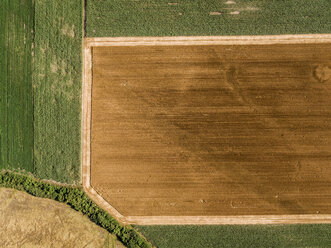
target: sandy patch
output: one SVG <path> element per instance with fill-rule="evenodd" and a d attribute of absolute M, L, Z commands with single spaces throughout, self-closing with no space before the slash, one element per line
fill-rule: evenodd
<path fill-rule="evenodd" d="M 210 12 L 210 15 L 222 15 L 222 12 L 216 11 L 212 12 Z"/>
<path fill-rule="evenodd" d="M 245 9 L 245 10 L 250 11 L 256 11 L 260 9 L 256 7 L 248 7 L 246 8 Z"/>
<path fill-rule="evenodd" d="M 71 87 L 73 84 L 73 80 L 70 78 L 67 83 L 67 85 Z"/>
<path fill-rule="evenodd" d="M 233 11 L 228 14 L 234 15 L 236 15 L 240 14 L 240 11 Z"/>
<path fill-rule="evenodd" d="M 66 35 L 72 38 L 76 37 L 75 36 L 74 27 L 74 25 L 69 26 L 68 24 L 65 24 L 62 28 L 61 30 L 63 35 Z"/>
<path fill-rule="evenodd" d="M 56 61 L 53 61 L 50 66 L 52 73 L 57 73 L 58 69 L 58 66 Z"/>
<path fill-rule="evenodd" d="M 40 50 L 43 55 L 45 55 L 46 51 L 46 48 L 40 47 Z"/>
<path fill-rule="evenodd" d="M 236 4 L 236 2 L 234 1 L 229 1 L 225 2 L 225 4 L 229 5 L 233 4 Z"/>
<path fill-rule="evenodd" d="M 63 59 L 61 62 L 61 72 L 62 76 L 65 76 L 67 73 L 67 64 Z"/>
<path fill-rule="evenodd" d="M 322 81 L 322 83 L 330 80 L 331 78 L 331 68 L 327 66 L 323 65 L 319 65 L 315 70 L 314 74 L 317 80 L 318 79 L 321 83 Z"/>

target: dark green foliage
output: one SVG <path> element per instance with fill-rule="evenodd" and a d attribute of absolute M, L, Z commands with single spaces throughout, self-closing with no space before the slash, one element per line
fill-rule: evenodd
<path fill-rule="evenodd" d="M 4 187 L 13 188 L 18 190 L 25 191 L 30 194 L 39 197 L 47 198 L 68 204 L 72 208 L 77 211 L 81 212 L 89 217 L 91 221 L 102 227 L 111 233 L 116 235 L 120 241 L 128 247 L 131 248 L 139 247 L 146 248 L 152 247 L 146 240 L 133 229 L 130 227 L 123 226 L 106 212 L 100 208 L 92 201 L 88 197 L 80 188 L 74 187 L 67 187 L 46 183 L 30 177 L 6 171 L 0 172 L 0 187 Z"/>
<path fill-rule="evenodd" d="M 208 226 L 134 226 L 139 231 L 150 241 L 159 248 L 202 248 L 209 247 L 218 248 L 223 247 L 240 248 L 263 247 L 273 247 L 277 248 L 282 247 L 331 247 L 331 224 L 307 224 L 303 225 L 230 225 Z"/>
<path fill-rule="evenodd" d="M 31 172 L 34 170 L 33 165 L 33 106 L 32 83 L 32 54 L 34 9 L 32 0 L 1 0 L 0 3 L 0 168 L 19 169 Z"/>
<path fill-rule="evenodd" d="M 226 4 L 227 0 L 222 1 L 218 0 L 142 0 L 138 1 L 130 0 L 92 0 L 87 2 L 87 36 L 95 37 L 118 36 L 172 36 L 185 35 L 189 36 L 196 35 L 255 35 L 280 34 L 325 33 L 330 33 L 331 29 L 331 17 L 330 13 L 331 5 L 331 0 L 235 0 L 236 4 Z M 221 12 L 221 15 L 210 15 L 210 12 Z M 240 14 L 229 14 L 238 10 Z"/>
<path fill-rule="evenodd" d="M 35 47 L 34 70 L 33 80 L 34 84 L 34 145 L 35 175 L 40 178 L 45 179 L 52 179 L 59 182 L 74 183 L 80 180 L 80 160 L 81 96 L 82 74 L 82 28 L 83 26 L 82 13 L 83 0 L 35 0 Z"/>

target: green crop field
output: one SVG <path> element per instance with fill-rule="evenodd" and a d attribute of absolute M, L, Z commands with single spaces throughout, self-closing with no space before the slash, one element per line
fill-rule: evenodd
<path fill-rule="evenodd" d="M 33 109 L 32 81 L 32 62 L 33 22 L 34 10 L 32 1 L 16 1 L 4 0 L 0 2 L 0 169 L 21 169 L 29 172 L 33 172 Z"/>
<path fill-rule="evenodd" d="M 211 247 L 213 248 L 228 247 L 248 248 L 253 247 L 273 247 L 277 248 L 282 247 L 331 247 L 331 234 L 330 236 L 331 225 L 312 225 L 270 225 L 224 226 L 140 226 L 136 228 L 143 233 L 146 238 L 159 248 L 202 248 Z"/>
<path fill-rule="evenodd" d="M 81 124 L 80 120 L 81 106 L 82 62 L 82 50 L 83 2 L 80 0 L 55 0 L 35 0 L 35 53 L 33 82 L 34 96 L 34 145 L 35 175 L 40 178 L 45 178 L 68 183 L 72 183 L 80 180 L 80 132 Z"/>
<path fill-rule="evenodd" d="M 225 0 L 141 0 L 100 0 L 96 1 L 87 1 L 86 15 L 87 25 L 87 36 L 93 37 L 112 36 L 164 36 L 193 35 L 255 35 L 278 34 L 326 33 L 329 33 L 331 28 L 331 17 L 330 13 L 331 5 L 331 0 L 233 0 L 231 1 Z"/>
<path fill-rule="evenodd" d="M 80 181 L 80 127 L 82 68 L 83 0 L 64 1 L 42 0 L 25 0 L 15 1 L 5 0 L 0 2 L 0 58 L 0 118 L 0 158 L 0 169 L 22 170 L 32 173 L 42 179 L 52 179 L 60 182 L 71 183 Z"/>

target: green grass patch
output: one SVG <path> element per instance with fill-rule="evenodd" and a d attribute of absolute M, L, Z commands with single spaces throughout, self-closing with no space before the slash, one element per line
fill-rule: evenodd
<path fill-rule="evenodd" d="M 49 179 L 67 183 L 74 183 L 80 180 L 80 130 L 82 67 L 82 54 L 83 0 L 28 0 L 13 1 L 5 0 L 0 2 L 0 119 L 0 169 L 7 169 L 30 172 L 40 178 Z"/>
<path fill-rule="evenodd" d="M 240 248 L 263 247 L 331 247 L 331 224 L 308 224 L 306 225 L 253 225 L 237 226 L 233 225 L 225 226 L 142 226 L 135 227 L 143 233 L 146 238 L 159 248 L 200 248 L 211 247 L 215 248 L 222 247 Z"/>
<path fill-rule="evenodd" d="M 82 29 L 83 23 L 82 16 L 83 0 L 35 0 L 35 40 L 33 85 L 34 93 L 34 157 L 35 175 L 40 178 L 45 179 L 52 179 L 61 182 L 70 183 L 74 183 L 80 180 L 80 161 L 81 95 L 82 73 Z"/>
<path fill-rule="evenodd" d="M 331 1 L 326 0 L 233 0 L 234 4 L 226 4 L 227 0 L 222 1 L 218 0 L 127 0 L 99 0 L 97 1 L 87 1 L 86 15 L 87 21 L 87 36 L 91 37 L 114 36 L 172 36 L 185 35 L 189 36 L 198 35 L 255 35 L 321 33 L 330 33 L 331 29 L 331 17 L 330 13 L 331 5 Z M 211 15 L 212 12 L 219 12 L 219 15 Z"/>
<path fill-rule="evenodd" d="M 33 0 L 20 1 L 2 0 L 0 3 L 0 169 L 8 168 L 17 169 L 33 172 L 33 105 L 32 82 L 32 54 L 34 11 Z"/>
<path fill-rule="evenodd" d="M 119 240 L 125 245 L 130 248 L 134 248 L 138 247 L 145 248 L 149 248 L 153 246 L 130 226 L 123 226 L 103 210 L 96 205 L 79 187 L 68 187 L 50 184 L 41 181 L 28 176 L 18 174 L 6 171 L 2 171 L 0 174 L 0 187 L 12 188 L 26 192 L 34 196 L 51 199 L 65 203 L 75 210 L 80 212 L 89 217 L 90 220 L 107 230 L 110 233 L 116 235 Z"/>

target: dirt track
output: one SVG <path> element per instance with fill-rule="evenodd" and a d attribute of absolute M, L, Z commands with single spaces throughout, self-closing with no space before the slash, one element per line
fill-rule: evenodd
<path fill-rule="evenodd" d="M 126 47 L 93 47 L 93 60 L 91 174 L 91 185 L 122 214 L 131 216 L 158 215 L 194 216 L 213 215 L 298 214 L 331 214 L 331 63 L 330 44 L 293 44 L 289 45 L 214 46 L 148 46 Z"/>

